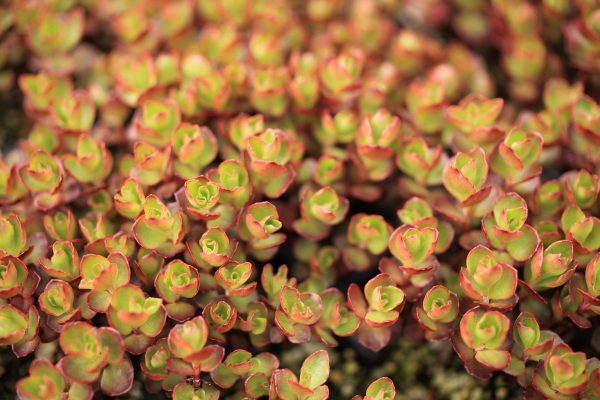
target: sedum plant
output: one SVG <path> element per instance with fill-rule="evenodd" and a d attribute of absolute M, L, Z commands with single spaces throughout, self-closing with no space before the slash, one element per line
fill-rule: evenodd
<path fill-rule="evenodd" d="M 597 1 L 287 0 L 7 0 L 0 5 L 0 373 L 7 398 L 88 400 L 102 396 L 130 398 L 317 400 L 333 399 L 376 400 L 442 398 L 600 399 L 600 84 L 600 6 Z M 461 392 L 462 376 L 472 392 Z"/>

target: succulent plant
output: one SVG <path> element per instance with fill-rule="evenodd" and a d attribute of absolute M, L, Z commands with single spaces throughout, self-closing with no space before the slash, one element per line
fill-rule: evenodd
<path fill-rule="evenodd" d="M 492 1 L 392 0 L 212 0 L 143 1 L 9 0 L 0 5 L 0 371 L 5 396 L 24 399 L 89 399 L 101 396 L 139 398 L 317 400 L 335 398 L 362 400 L 441 398 L 600 399 L 600 205 L 600 61 L 600 6 L 593 0 Z"/>

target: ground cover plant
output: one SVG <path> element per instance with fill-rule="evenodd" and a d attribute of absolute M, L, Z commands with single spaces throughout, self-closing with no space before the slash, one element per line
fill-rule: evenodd
<path fill-rule="evenodd" d="M 0 374 L 5 398 L 29 400 L 124 398 L 321 400 L 329 398 L 363 400 L 450 398 L 600 399 L 600 176 L 600 2 L 594 0 L 14 0 L 0 4 Z"/>

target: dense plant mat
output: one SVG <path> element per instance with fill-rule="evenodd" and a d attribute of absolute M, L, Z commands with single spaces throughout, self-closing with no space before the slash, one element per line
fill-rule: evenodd
<path fill-rule="evenodd" d="M 0 206 L 0 371 L 5 398 L 54 399 L 130 398 L 319 400 L 324 399 L 600 399 L 600 237 L 600 104 L 600 3 L 595 0 L 483 1 L 401 0 L 12 0 L 0 5 Z"/>

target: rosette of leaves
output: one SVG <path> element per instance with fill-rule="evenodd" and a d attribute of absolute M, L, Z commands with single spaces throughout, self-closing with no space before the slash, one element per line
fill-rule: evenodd
<path fill-rule="evenodd" d="M 558 318 L 568 317 L 577 327 L 585 329 L 593 326 L 592 320 L 595 316 L 600 314 L 600 300 L 589 293 L 588 288 L 588 283 L 585 276 L 579 273 L 574 273 L 561 290 L 552 300 L 552 310 Z M 589 262 L 595 262 L 594 258 Z"/>
<path fill-rule="evenodd" d="M 543 220 L 536 223 L 534 227 L 537 232 L 541 242 L 546 246 L 550 245 L 555 241 L 564 238 L 560 229 L 560 225 L 555 222 L 551 220 Z"/>
<path fill-rule="evenodd" d="M 220 187 L 214 182 L 204 176 L 200 176 L 186 181 L 182 191 L 178 192 L 176 196 L 181 207 L 190 218 L 196 220 L 214 220 L 220 216 L 216 206 L 220 198 Z"/>
<path fill-rule="evenodd" d="M 24 184 L 19 172 L 19 170 L 16 164 L 7 162 L 0 156 L 0 204 L 12 203 L 22 198 L 27 194 L 28 190 Z"/>
<path fill-rule="evenodd" d="M 334 145 L 337 143 L 348 143 L 352 142 L 360 124 L 359 118 L 356 114 L 349 110 L 341 110 L 333 115 L 326 111 L 322 111 L 320 123 L 316 128 L 314 134 L 316 139 L 322 144 L 329 147 Z"/>
<path fill-rule="evenodd" d="M 312 291 L 324 290 L 335 280 L 337 273 L 335 268 L 342 252 L 338 248 L 331 246 L 322 246 L 310 254 L 310 259 L 308 261 L 311 272 L 310 276 L 302 284 L 307 287 Z M 300 245 L 295 250 L 299 253 L 304 251 Z M 345 262 L 349 268 L 354 265 L 346 259 Z M 353 250 L 347 253 L 349 256 L 356 254 Z"/>
<path fill-rule="evenodd" d="M 260 301 L 250 301 L 245 307 L 245 316 L 238 314 L 238 323 L 236 327 L 245 332 L 248 332 L 252 345 L 259 347 L 264 346 L 270 342 L 269 333 L 270 322 L 272 319 L 264 302 Z M 229 297 L 235 303 L 235 297 Z"/>
<path fill-rule="evenodd" d="M 459 300 L 457 295 L 446 287 L 442 285 L 436 285 L 427 291 L 423 299 L 422 307 L 415 307 L 415 315 L 419 323 L 426 330 L 426 337 L 431 340 L 438 340 L 448 338 L 453 329 L 459 313 Z"/>
<path fill-rule="evenodd" d="M 258 398 L 262 396 L 268 396 L 269 392 L 270 380 L 273 373 L 279 366 L 279 361 L 277 357 L 271 353 L 266 352 L 258 354 L 254 356 L 249 352 L 243 349 L 237 349 L 230 353 L 216 369 L 211 372 L 211 379 L 220 387 L 226 389 L 233 387 L 240 379 L 243 379 L 244 393 L 251 398 Z"/>
<path fill-rule="evenodd" d="M 26 32 L 30 44 L 35 52 L 43 57 L 47 57 L 67 52 L 79 42 L 83 34 L 85 18 L 83 9 L 76 7 L 66 12 L 57 12 L 50 9 L 40 12 L 39 17 L 36 19 L 35 24 L 30 25 Z"/>
<path fill-rule="evenodd" d="M 209 329 L 209 337 L 211 340 L 221 344 L 226 344 L 227 340 L 225 334 L 229 331 L 234 328 L 238 314 L 237 309 L 231 302 L 226 299 L 219 299 L 209 302 L 204 308 L 202 314 L 206 322 Z"/>
<path fill-rule="evenodd" d="M 525 376 L 526 363 L 529 361 L 536 361 L 543 360 L 548 352 L 553 348 L 556 335 L 550 331 L 541 330 L 538 322 L 534 315 L 528 312 L 522 312 L 515 321 L 513 326 L 512 333 L 514 343 L 511 354 L 511 362 L 509 367 L 505 372 L 520 377 Z"/>
<path fill-rule="evenodd" d="M 279 293 L 279 306 L 275 312 L 275 323 L 284 335 L 293 343 L 303 343 L 308 342 L 311 338 L 311 327 L 318 322 L 322 314 L 323 306 L 322 299 L 318 294 L 310 292 L 301 292 L 295 287 L 286 285 L 282 287 Z"/>
<path fill-rule="evenodd" d="M 520 40 L 512 46 L 510 50 L 503 55 L 502 65 L 512 79 L 510 87 L 515 97 L 525 99 L 535 97 L 535 83 L 542 75 L 546 58 L 547 50 L 541 39 L 535 35 L 521 35 Z"/>
<path fill-rule="evenodd" d="M 215 66 L 212 62 L 199 53 L 194 53 L 187 56 L 182 62 L 182 73 L 184 79 L 193 91 L 194 99 L 200 110 L 207 110 L 222 111 L 227 107 L 231 96 L 231 88 L 222 71 Z"/>
<path fill-rule="evenodd" d="M 229 138 L 233 145 L 241 152 L 246 148 L 246 142 L 248 138 L 257 134 L 265 130 L 265 117 L 261 114 L 256 114 L 251 116 L 246 114 L 240 114 L 230 120 L 227 132 Z"/>
<path fill-rule="evenodd" d="M 419 228 L 424 228 L 428 227 L 436 229 L 438 233 L 434 254 L 441 254 L 445 252 L 452 243 L 455 235 L 454 229 L 451 223 L 442 218 L 437 218 L 434 214 L 433 209 L 427 201 L 418 197 L 412 197 L 404 203 L 403 208 L 397 211 L 397 215 L 402 223 L 413 225 Z"/>
<path fill-rule="evenodd" d="M 130 106 L 136 106 L 142 97 L 157 85 L 158 81 L 158 72 L 153 58 L 149 53 L 135 54 L 124 51 L 110 53 L 108 68 L 110 72 L 110 77 L 114 84 L 114 88 L 120 100 Z"/>
<path fill-rule="evenodd" d="M 403 305 L 405 297 L 401 289 L 397 288 L 389 275 L 385 274 L 380 274 L 368 281 L 364 288 L 364 297 L 356 284 L 349 287 L 349 303 L 355 313 L 371 326 L 376 328 L 383 327 L 388 327 L 397 321 L 400 315 L 399 311 Z"/>
<path fill-rule="evenodd" d="M 248 262 L 239 263 L 231 260 L 215 270 L 214 277 L 215 282 L 225 291 L 225 294 L 234 301 L 237 296 L 242 298 L 250 296 L 254 291 L 257 285 L 257 282 L 248 282 L 252 274 L 252 264 Z"/>
<path fill-rule="evenodd" d="M 561 218 L 561 227 L 566 236 L 574 245 L 576 256 L 584 260 L 592 255 L 592 252 L 600 248 L 600 219 L 593 216 L 587 216 L 578 206 L 569 206 L 564 211 Z"/>
<path fill-rule="evenodd" d="M 334 336 L 348 337 L 354 334 L 360 325 L 360 320 L 347 306 L 345 297 L 342 292 L 335 288 L 327 288 L 320 295 L 323 305 L 321 318 L 315 328 L 315 332 L 321 341 L 328 346 L 335 347 L 338 343 Z"/>
<path fill-rule="evenodd" d="M 125 352 L 123 340 L 117 331 L 112 328 L 106 327 L 96 328 L 85 322 L 75 322 L 66 325 L 60 334 L 59 343 L 64 355 L 59 361 L 57 366 L 69 380 L 80 384 L 89 385 L 99 384 L 100 390 L 110 396 L 117 396 L 128 392 L 131 388 L 134 376 L 134 369 L 128 356 Z"/>
<path fill-rule="evenodd" d="M 96 191 L 90 196 L 87 202 L 90 210 L 96 213 L 106 215 L 110 213 L 114 207 L 113 200 L 107 190 L 101 189 Z"/>
<path fill-rule="evenodd" d="M 43 112 L 50 112 L 51 103 L 56 99 L 60 97 L 69 95 L 73 90 L 72 82 L 67 77 L 57 77 L 45 72 L 40 72 L 36 74 L 23 74 L 19 76 L 18 83 L 20 88 L 25 95 L 25 107 L 31 110 Z"/>
<path fill-rule="evenodd" d="M 338 186 L 340 182 L 344 177 L 345 169 L 344 163 L 347 155 L 332 149 L 331 154 L 325 154 L 318 158 L 312 177 L 312 179 L 318 184 L 322 186 Z"/>
<path fill-rule="evenodd" d="M 167 362 L 167 370 L 183 377 L 193 377 L 197 382 L 201 373 L 214 371 L 219 365 L 223 359 L 224 353 L 224 349 L 218 345 L 206 345 L 208 337 L 208 327 L 203 317 L 199 316 L 180 324 L 175 325 L 170 331 L 167 339 L 168 347 L 173 357 Z"/>
<path fill-rule="evenodd" d="M 80 135 L 77 146 L 76 155 L 66 154 L 62 159 L 65 169 L 78 181 L 84 183 L 90 183 L 103 181 L 110 173 L 112 168 L 113 162 L 112 156 L 103 142 L 99 142 L 87 135 Z"/>
<path fill-rule="evenodd" d="M 249 170 L 252 183 L 256 189 L 262 191 L 268 198 L 276 198 L 280 196 L 284 193 L 294 180 L 296 173 L 291 163 L 292 151 L 292 138 L 285 131 L 277 129 L 269 129 L 248 138 L 246 144 L 246 152 L 249 158 Z"/>
<path fill-rule="evenodd" d="M 540 133 L 534 132 L 528 132 L 520 128 L 516 128 L 507 133 L 503 141 L 499 143 L 490 156 L 490 164 L 493 171 L 504 179 L 507 187 L 512 188 L 521 193 L 529 193 L 537 186 L 535 181 L 541 172 L 541 168 L 537 163 L 540 157 L 543 146 L 543 139 Z"/>
<path fill-rule="evenodd" d="M 32 155 L 27 164 L 22 166 L 20 170 L 20 175 L 25 185 L 31 192 L 35 193 L 35 206 L 43 210 L 46 210 L 58 204 L 62 199 L 64 194 L 58 191 L 64 179 L 64 173 L 61 165 L 53 155 L 42 150 L 38 150 Z"/>
<path fill-rule="evenodd" d="M 600 135 L 600 129 L 598 129 L 598 120 L 600 120 L 600 105 L 593 99 L 590 96 L 582 95 L 573 106 L 571 118 L 574 126 L 574 128 L 570 136 L 572 143 L 572 147 L 580 154 L 584 154 L 597 162 L 600 156 L 595 146 Z"/>
<path fill-rule="evenodd" d="M 279 219 L 279 214 L 277 208 L 269 202 L 254 203 L 243 209 L 238 218 L 238 231 L 240 238 L 248 243 L 250 249 L 257 258 L 262 259 L 270 259 L 278 249 L 281 244 L 285 242 L 286 236 L 284 233 L 278 232 L 282 227 L 282 223 Z"/>
<path fill-rule="evenodd" d="M 98 245 L 103 245 L 104 239 L 109 236 L 115 233 L 115 226 L 108 217 L 107 215 L 101 212 L 94 212 L 96 213 L 91 213 L 84 217 L 78 220 L 80 230 L 83 236 L 88 243 L 86 247 L 87 249 L 93 248 Z"/>
<path fill-rule="evenodd" d="M 509 253 L 511 257 L 518 261 L 524 261 L 530 258 L 539 245 L 540 240 L 534 228 L 525 223 L 528 216 L 528 210 L 526 202 L 517 194 L 513 192 L 502 195 L 498 198 L 493 206 L 492 211 L 485 216 L 482 221 L 482 230 L 485 236 L 492 246 L 499 250 L 505 250 Z"/>
<path fill-rule="evenodd" d="M 419 136 L 415 136 L 407 138 L 403 138 L 398 148 L 395 161 L 398 168 L 405 174 L 416 181 L 419 185 L 436 185 L 442 183 L 442 170 L 448 159 L 447 155 L 443 150 L 442 146 L 431 147 L 423 137 Z"/>
<path fill-rule="evenodd" d="M 419 228 L 413 225 L 405 224 L 395 230 L 390 237 L 388 247 L 393 256 L 402 263 L 401 269 L 411 276 L 412 283 L 422 287 L 433 278 L 433 274 L 438 263 L 436 259 L 433 255 L 438 241 L 439 234 L 436 228 L 427 227 Z"/>
<path fill-rule="evenodd" d="M 119 191 L 114 196 L 114 206 L 116 211 L 121 215 L 129 219 L 134 219 L 142 212 L 145 199 L 143 188 L 137 180 L 130 178 L 126 178 L 121 185 Z"/>
<path fill-rule="evenodd" d="M 318 73 L 321 85 L 320 86 L 322 93 L 328 101 L 335 105 L 347 103 L 357 96 L 361 84 L 361 80 L 365 59 L 365 55 L 361 50 L 349 51 L 333 57 L 320 66 Z"/>
<path fill-rule="evenodd" d="M 284 60 L 285 49 L 281 48 L 281 43 L 275 33 L 267 30 L 263 31 L 259 30 L 253 34 L 249 41 L 249 51 L 252 58 L 259 66 L 281 65 Z"/>
<path fill-rule="evenodd" d="M 20 259 L 10 255 L 5 255 L 0 258 L 0 298 L 5 299 L 9 299 L 12 297 L 21 293 L 26 283 L 29 274 L 29 270 L 26 266 Z"/>
<path fill-rule="evenodd" d="M 152 297 L 146 297 L 143 291 L 138 287 L 132 284 L 128 284 L 114 289 L 106 314 L 110 325 L 118 331 L 123 338 L 125 347 L 127 351 L 133 354 L 142 354 L 153 341 L 155 337 L 160 334 L 165 323 L 167 314 L 161 299 Z"/>
<path fill-rule="evenodd" d="M 405 293 L 407 300 L 413 302 L 420 298 L 425 290 L 432 281 L 433 274 L 437 269 L 437 264 L 433 267 L 424 271 L 420 271 L 409 268 L 407 269 L 394 258 L 388 257 L 384 257 L 379 260 L 378 268 L 381 273 L 388 274 L 399 288 Z"/>
<path fill-rule="evenodd" d="M 204 126 L 200 127 L 189 123 L 182 123 L 174 130 L 171 140 L 171 145 L 175 156 L 174 161 L 174 169 L 176 174 L 182 178 L 189 179 L 196 177 L 199 173 L 215 159 L 218 150 L 216 138 L 210 129 Z"/>
<path fill-rule="evenodd" d="M 181 118 L 178 106 L 174 101 L 167 99 L 165 100 L 147 100 L 141 105 L 139 113 L 136 116 L 133 123 L 138 139 L 157 148 L 163 148 L 169 144 L 177 126 L 179 125 Z"/>
<path fill-rule="evenodd" d="M 18 357 L 24 357 L 36 350 L 41 340 L 38 334 L 40 326 L 40 316 L 36 306 L 31 306 L 23 310 L 10 304 L 5 304 L 0 307 L 0 320 L 3 324 L 0 324 L 0 346 L 5 346 L 10 345 L 14 354 Z M 29 293 L 23 293 L 23 297 L 30 297 L 35 288 Z"/>
<path fill-rule="evenodd" d="M 574 262 L 574 255 L 573 244 L 567 240 L 559 240 L 546 247 L 540 246 L 529 261 L 525 265 L 524 275 L 526 284 L 537 290 L 543 290 L 558 287 L 564 284 L 575 272 L 577 268 L 577 262 Z"/>
<path fill-rule="evenodd" d="M 74 280 L 79 277 L 80 271 L 79 255 L 72 242 L 70 241 L 57 241 L 52 244 L 52 251 L 53 253 L 51 258 L 44 258 L 40 259 L 40 266 L 46 274 L 53 278 L 60 279 L 69 282 Z"/>
<path fill-rule="evenodd" d="M 384 252 L 387 248 L 389 238 L 392 232 L 392 228 L 381 215 L 371 215 L 359 213 L 354 215 L 350 221 L 347 232 L 348 242 L 353 245 L 368 250 L 371 254 L 378 255 Z"/>
<path fill-rule="evenodd" d="M 0 255 L 10 255 L 14 257 L 20 256 L 26 249 L 26 243 L 27 237 L 26 232 L 19 218 L 16 214 L 11 213 L 7 215 L 0 215 Z"/>
<path fill-rule="evenodd" d="M 167 176 L 169 172 L 171 153 L 171 148 L 167 147 L 163 149 L 159 149 L 145 142 L 136 142 L 133 151 L 133 164 L 129 173 L 130 177 L 136 180 L 143 185 L 149 186 L 156 185 Z"/>
<path fill-rule="evenodd" d="M 170 372 L 167 368 L 172 355 L 168 347 L 167 338 L 161 338 L 147 348 L 144 354 L 143 359 L 140 364 L 141 370 L 145 377 L 154 382 L 160 383 L 160 386 L 165 390 L 169 390 L 184 379 L 182 376 Z"/>
<path fill-rule="evenodd" d="M 85 134 L 90 131 L 94 123 L 96 112 L 96 107 L 90 95 L 85 91 L 77 90 L 66 93 L 64 97 L 56 98 L 52 100 L 50 113 L 59 133 L 70 135 L 66 137 L 63 136 L 63 140 L 67 142 L 72 140 L 70 136 Z"/>
<path fill-rule="evenodd" d="M 518 299 L 515 293 L 518 285 L 518 275 L 517 271 L 513 266 L 499 261 L 492 251 L 481 245 L 470 250 L 466 260 L 466 267 L 461 268 L 460 273 L 460 286 L 465 295 L 472 299 L 477 303 L 488 307 L 500 309 L 510 309 L 515 305 Z"/>
<path fill-rule="evenodd" d="M 391 49 L 390 60 L 399 71 L 401 76 L 414 77 L 427 65 L 429 57 L 438 53 L 437 44 L 427 36 L 414 30 L 415 29 L 406 28 L 398 31 L 392 40 L 391 45 Z"/>
<path fill-rule="evenodd" d="M 66 399 L 70 400 L 90 398 L 94 395 L 91 386 L 73 381 L 69 383 L 62 372 L 48 360 L 40 358 L 34 360 L 29 367 L 29 372 L 28 376 L 18 381 L 16 388 L 19 398 L 25 400 L 43 400 L 47 399 L 51 400 Z"/>
<path fill-rule="evenodd" d="M 127 257 L 133 256 L 135 251 L 137 248 L 135 241 L 131 235 L 122 232 L 118 232 L 113 235 L 108 236 L 104 238 L 104 246 L 109 254 L 112 253 L 121 253 Z"/>
<path fill-rule="evenodd" d="M 144 201 L 143 212 L 136 219 L 132 227 L 132 231 L 135 238 L 139 245 L 149 250 L 154 250 L 165 255 L 173 255 L 183 250 L 184 246 L 182 241 L 185 230 L 184 222 L 182 214 L 177 210 L 167 207 L 156 195 L 148 195 Z"/>
<path fill-rule="evenodd" d="M 40 295 L 38 301 L 41 310 L 49 316 L 48 325 L 57 332 L 61 330 L 60 326 L 75 320 L 79 315 L 79 310 L 75 303 L 75 294 L 71 285 L 65 281 L 54 279 L 49 281 Z"/>
<path fill-rule="evenodd" d="M 318 63 L 318 58 L 312 52 L 305 52 L 301 54 L 296 53 L 291 59 L 292 63 L 290 70 L 291 74 L 289 86 L 289 93 L 294 105 L 301 110 L 308 110 L 314 107 L 319 98 Z"/>
<path fill-rule="evenodd" d="M 444 85 L 436 80 L 430 79 L 422 80 L 416 79 L 408 87 L 406 98 L 407 107 L 418 129 L 426 134 L 431 134 L 440 130 L 444 124 L 444 111 L 446 103 L 446 95 Z"/>
<path fill-rule="evenodd" d="M 586 371 L 586 358 L 585 353 L 579 352 L 573 352 L 567 344 L 563 343 L 558 343 L 548 352 L 542 364 L 534 374 L 532 383 L 534 388 L 542 395 L 550 399 L 554 399 L 558 400 L 576 398 L 577 394 L 581 393 L 588 383 L 588 377 Z"/>
<path fill-rule="evenodd" d="M 127 284 L 130 279 L 130 269 L 128 261 L 126 257 L 120 253 L 113 253 L 106 257 L 95 254 L 86 254 L 81 258 L 80 269 L 81 280 L 79 283 L 79 289 L 85 289 L 90 290 L 87 300 L 88 304 L 94 311 L 101 312 L 106 312 L 110 304 L 110 300 L 115 290 Z"/>
<path fill-rule="evenodd" d="M 501 139 L 504 134 L 502 131 L 495 127 L 495 123 L 503 109 L 504 103 L 502 98 L 488 99 L 479 95 L 469 95 L 460 101 L 458 105 L 452 105 L 447 108 L 447 117 L 452 126 L 456 128 L 453 135 L 457 142 L 459 149 L 463 151 L 478 145 L 490 150 L 497 139 Z"/>
<path fill-rule="evenodd" d="M 564 199 L 562 194 L 561 185 L 558 180 L 548 180 L 536 188 L 533 192 L 529 202 L 529 209 L 537 215 L 546 215 L 551 216 L 561 212 L 564 205 Z"/>
<path fill-rule="evenodd" d="M 297 284 L 296 278 L 288 277 L 288 268 L 285 264 L 278 267 L 275 271 L 271 264 L 266 264 L 263 268 L 261 274 L 260 282 L 263 289 L 266 292 L 269 303 L 277 307 L 280 303 L 280 293 L 283 287 L 287 285 L 293 287 Z"/>
<path fill-rule="evenodd" d="M 565 32 L 567 39 L 567 49 L 574 63 L 584 70 L 594 71 L 598 71 L 598 64 L 593 55 L 595 50 L 599 45 L 597 36 L 593 28 L 597 22 L 597 13 L 590 12 L 595 9 L 592 5 L 582 7 L 583 13 L 576 21 L 572 21 L 568 26 Z M 590 13 L 585 13 L 586 10 Z"/>
<path fill-rule="evenodd" d="M 116 33 L 122 41 L 128 44 L 139 40 L 143 40 L 149 29 L 148 25 L 148 21 L 142 7 L 132 7 L 132 8 L 115 16 L 111 24 Z"/>
<path fill-rule="evenodd" d="M 349 208 L 349 203 L 348 199 L 338 194 L 336 190 L 331 187 L 327 186 L 315 191 L 310 188 L 306 188 L 301 198 L 300 211 L 303 218 L 294 221 L 294 229 L 306 238 L 314 240 L 319 240 L 327 236 L 330 230 L 329 226 L 339 224 L 345 217 Z"/>
<path fill-rule="evenodd" d="M 465 153 L 459 152 L 451 159 L 447 163 L 442 173 L 442 182 L 447 191 L 460 202 L 460 207 L 470 207 L 480 205 L 488 198 L 492 190 L 492 185 L 485 185 L 488 174 L 488 165 L 484 151 L 481 147 L 475 147 L 470 151 Z"/>
<path fill-rule="evenodd" d="M 367 282 L 364 288 L 364 293 L 357 284 L 353 283 L 348 287 L 348 304 L 353 312 L 361 321 L 360 325 L 356 333 L 357 337 L 361 344 L 373 351 L 378 351 L 386 345 L 391 338 L 391 326 L 398 321 L 400 314 L 405 302 L 405 296 L 403 291 L 397 287 L 390 275 L 381 273 Z"/>
<path fill-rule="evenodd" d="M 248 201 L 253 192 L 253 187 L 250 181 L 250 177 L 246 168 L 239 162 L 235 160 L 226 160 L 219 164 L 217 168 L 208 171 L 207 175 L 210 180 L 218 184 L 220 189 L 220 197 L 223 202 L 231 204 L 237 209 L 242 208 Z"/>
<path fill-rule="evenodd" d="M 222 228 L 208 228 L 197 241 L 192 239 L 188 240 L 187 245 L 188 250 L 197 266 L 204 269 L 209 269 L 212 267 L 220 267 L 230 260 L 236 254 L 238 243 L 235 239 L 229 237 L 229 236 Z"/>
<path fill-rule="evenodd" d="M 165 263 L 165 258 L 151 250 L 140 248 L 137 253 L 137 256 L 134 261 L 133 266 L 133 271 L 145 288 L 152 288 L 154 284 L 154 279 Z"/>
<path fill-rule="evenodd" d="M 43 220 L 43 224 L 46 231 L 51 238 L 57 241 L 69 241 L 75 239 L 78 231 L 78 224 L 77 219 L 69 207 L 62 210 L 58 210 L 50 214 L 45 214 Z"/>
<path fill-rule="evenodd" d="M 251 87 L 251 91 L 249 97 L 251 103 L 257 111 L 268 116 L 279 117 L 283 115 L 288 107 L 289 97 L 286 89 L 289 82 L 289 76 L 287 68 L 281 66 L 279 67 L 270 67 L 256 68 L 251 75 L 250 79 Z"/>
<path fill-rule="evenodd" d="M 365 396 L 363 397 L 356 394 L 351 400 L 391 400 L 395 399 L 396 394 L 396 390 L 393 382 L 390 378 L 386 377 L 382 377 L 374 381 L 367 387 Z"/>
<path fill-rule="evenodd" d="M 398 117 L 391 115 L 386 109 L 381 109 L 374 114 L 366 116 L 363 120 L 359 128 L 354 137 L 355 141 L 357 154 L 362 166 L 365 168 L 368 178 L 373 181 L 380 181 L 385 179 L 391 174 L 393 167 L 393 155 L 395 151 L 396 143 L 400 133 L 400 121 Z"/>
<path fill-rule="evenodd" d="M 299 379 L 290 369 L 276 369 L 273 373 L 270 386 L 269 393 L 284 400 L 317 399 L 327 399 L 329 396 L 329 388 L 325 384 L 329 376 L 330 369 L 328 353 L 324 350 L 319 350 L 306 358 L 302 364 Z"/>
<path fill-rule="evenodd" d="M 470 373 L 483 378 L 491 376 L 492 371 L 503 370 L 509 366 L 511 359 L 511 353 L 506 349 L 509 343 L 507 338 L 510 327 L 510 320 L 505 315 L 498 311 L 485 311 L 479 308 L 473 308 L 465 313 L 462 317 L 459 326 L 459 330 L 452 335 L 452 343 L 457 353 L 461 358 Z"/>
<path fill-rule="evenodd" d="M 180 322 L 190 318 L 194 315 L 195 309 L 194 305 L 184 300 L 194 298 L 200 289 L 200 279 L 197 269 L 187 264 L 180 260 L 173 260 L 163 269 L 157 274 L 154 283 L 155 288 L 162 299 L 167 303 L 165 307 L 170 318 Z"/>
<path fill-rule="evenodd" d="M 561 180 L 564 197 L 568 204 L 577 206 L 584 210 L 593 207 L 597 201 L 600 190 L 600 179 L 596 174 L 592 174 L 588 170 L 583 169 L 578 172 L 573 171 L 565 173 L 561 176 Z"/>

